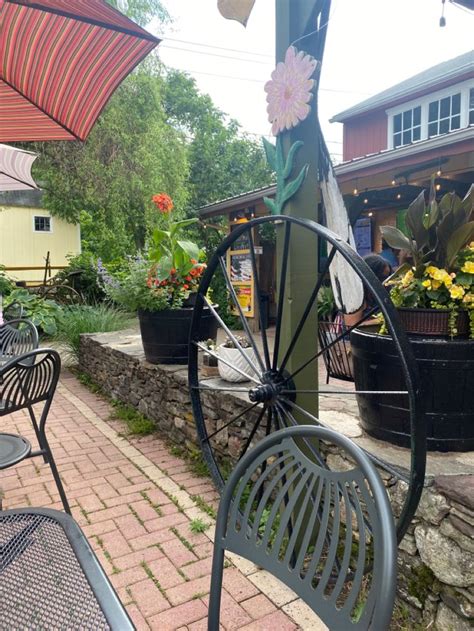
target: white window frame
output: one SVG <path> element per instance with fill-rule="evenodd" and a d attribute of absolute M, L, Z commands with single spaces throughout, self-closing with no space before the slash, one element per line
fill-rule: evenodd
<path fill-rule="evenodd" d="M 474 80 L 470 79 L 465 81 L 431 93 L 419 98 L 404 102 L 392 108 L 387 109 L 386 112 L 388 118 L 387 133 L 387 145 L 388 149 L 394 149 L 393 138 L 393 120 L 395 115 L 416 107 L 421 105 L 421 131 L 420 140 L 428 140 L 428 113 L 429 103 L 457 93 L 461 93 L 460 126 L 459 130 L 469 126 L 469 101 L 470 89 L 474 87 Z M 408 146 L 410 145 L 400 145 L 397 149 Z M 438 136 L 432 136 L 433 139 Z M 414 144 L 420 141 L 414 141 Z"/>
<path fill-rule="evenodd" d="M 421 105 L 416 105 L 412 108 L 408 107 L 408 108 L 402 110 L 402 111 L 392 115 L 392 125 L 394 125 L 394 120 L 396 116 L 401 116 L 401 127 L 400 132 L 395 132 L 395 129 L 393 127 L 392 140 L 392 144 L 394 145 L 394 135 L 400 133 L 401 137 L 401 142 L 396 148 L 400 147 L 405 146 L 414 142 L 418 142 L 421 138 L 422 125 L 421 114 Z M 403 143 L 403 136 L 406 132 L 410 132 L 411 136 L 413 136 L 414 129 L 420 127 L 420 138 L 416 140 L 412 140 L 408 143 Z M 413 112 L 412 113 L 411 127 L 404 128 L 403 124 L 404 114 L 409 111 Z M 414 126 L 414 112 L 416 108 L 420 108 L 420 123 Z"/>
<path fill-rule="evenodd" d="M 474 120 L 472 123 L 470 123 L 469 122 L 470 113 L 473 112 L 474 114 L 474 103 L 472 107 L 470 107 L 470 92 L 472 91 L 474 96 L 474 86 L 469 89 L 468 90 L 468 104 L 467 123 L 469 127 L 469 124 L 473 125 L 474 124 Z"/>
<path fill-rule="evenodd" d="M 49 215 L 44 215 L 36 214 L 34 215 L 33 216 L 33 232 L 37 234 L 52 234 L 53 232 L 53 217 Z M 50 226 L 50 230 L 37 230 L 36 227 L 36 218 L 44 218 L 49 219 Z"/>

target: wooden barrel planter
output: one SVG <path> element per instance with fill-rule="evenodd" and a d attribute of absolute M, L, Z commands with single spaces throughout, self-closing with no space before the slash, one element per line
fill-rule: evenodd
<path fill-rule="evenodd" d="M 434 451 L 474 451 L 474 340 L 414 336 L 410 338 L 420 372 L 421 387 L 427 423 L 427 449 Z M 376 390 L 380 391 L 405 390 L 405 385 L 391 336 L 380 335 L 374 331 L 356 330 L 351 333 L 351 342 L 356 390 Z M 410 447 L 410 431 L 406 397 L 402 395 L 357 395 L 362 428 L 371 436 L 405 447 Z"/>
<path fill-rule="evenodd" d="M 188 350 L 190 326 L 193 313 L 193 307 L 184 307 L 179 309 L 170 309 L 154 312 L 139 310 L 138 315 L 143 346 L 146 360 L 154 364 L 188 364 Z M 217 334 L 217 321 L 209 308 L 204 306 L 199 338 L 203 340 L 211 339 L 215 341 Z"/>

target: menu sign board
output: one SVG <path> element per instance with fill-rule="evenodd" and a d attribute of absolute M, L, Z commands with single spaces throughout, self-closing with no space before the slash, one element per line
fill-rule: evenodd
<path fill-rule="evenodd" d="M 249 234 L 246 230 L 233 244 L 227 256 L 227 263 L 228 273 L 236 294 L 238 301 L 243 313 L 247 317 L 254 317 L 254 283 L 252 261 L 250 250 L 250 238 Z M 232 302 L 232 314 L 239 315 L 238 308 Z M 239 224 L 230 226 L 231 231 L 238 228 Z"/>

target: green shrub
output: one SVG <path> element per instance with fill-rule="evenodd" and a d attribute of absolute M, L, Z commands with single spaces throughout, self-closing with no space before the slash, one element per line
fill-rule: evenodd
<path fill-rule="evenodd" d="M 6 296 L 10 294 L 13 290 L 15 286 L 14 283 L 8 276 L 5 272 L 5 269 L 3 265 L 0 265 L 0 296 Z"/>
<path fill-rule="evenodd" d="M 83 333 L 94 333 L 109 332 L 124 329 L 130 326 L 132 322 L 132 316 L 129 314 L 112 306 L 103 303 L 95 306 L 85 305 L 77 305 L 64 308 L 58 322 L 58 328 L 55 339 L 64 345 L 65 349 L 73 358 L 78 359 L 79 353 L 80 335 Z"/>
<path fill-rule="evenodd" d="M 15 302 L 23 307 L 23 317 L 32 321 L 39 331 L 49 335 L 55 335 L 57 331 L 57 323 L 61 313 L 62 309 L 57 303 L 52 300 L 43 298 L 25 288 L 16 288 L 4 299 L 3 306 L 4 310 L 10 304 Z"/>
<path fill-rule="evenodd" d="M 89 252 L 84 252 L 76 256 L 68 256 L 68 266 L 57 274 L 56 278 L 70 286 L 79 293 L 87 304 L 96 304 L 105 298 L 105 293 L 100 280 L 98 268 L 98 263 L 95 257 Z"/>

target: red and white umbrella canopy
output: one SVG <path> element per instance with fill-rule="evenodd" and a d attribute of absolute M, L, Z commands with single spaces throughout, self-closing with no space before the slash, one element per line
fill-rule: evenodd
<path fill-rule="evenodd" d="M 0 191 L 28 190 L 38 188 L 31 175 L 31 168 L 34 161 L 38 156 L 31 152 L 18 149 L 4 144 L 0 144 Z"/>
<path fill-rule="evenodd" d="M 102 0 L 0 0 L 0 142 L 85 139 L 109 98 L 120 83 L 135 67 L 159 43 L 157 39 Z"/>

